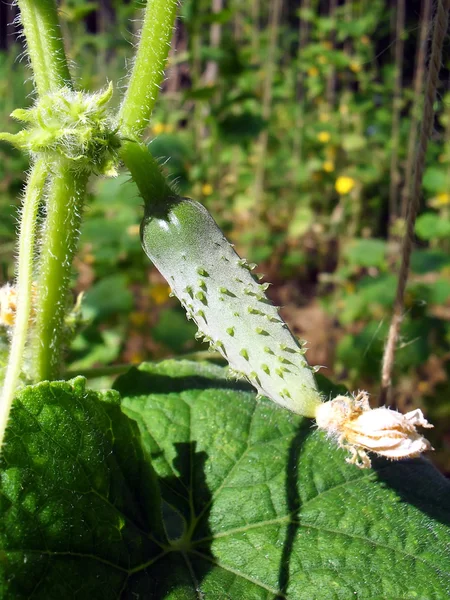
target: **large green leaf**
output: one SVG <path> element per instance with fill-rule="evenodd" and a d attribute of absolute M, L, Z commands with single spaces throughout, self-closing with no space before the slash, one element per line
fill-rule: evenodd
<path fill-rule="evenodd" d="M 354 239 L 345 249 L 344 254 L 349 264 L 353 266 L 364 267 L 377 267 L 381 269 L 385 268 L 386 258 L 386 244 L 383 240 L 375 239 Z"/>
<path fill-rule="evenodd" d="M 257 401 L 253 392 L 234 389 L 219 367 L 207 366 L 169 360 L 159 365 L 144 365 L 119 379 L 116 386 L 122 394 L 124 410 L 139 422 L 144 445 L 153 457 L 153 465 L 160 478 L 168 534 L 181 553 L 166 556 L 148 570 L 149 579 L 161 582 L 154 598 L 186 599 L 203 598 L 238 600 L 288 598 L 293 600 L 422 598 L 427 600 L 448 598 L 450 559 L 448 537 L 450 486 L 424 459 L 397 463 L 374 461 L 374 470 L 362 471 L 345 463 L 345 454 L 311 427 L 311 420 L 302 419 L 265 400 Z M 150 588 L 145 576 L 133 591 L 147 598 Z M 163 580 L 168 573 L 171 585 Z"/>
<path fill-rule="evenodd" d="M 77 598 L 89 598 L 96 600 L 119 598 L 128 581 L 130 570 L 157 557 L 162 550 L 152 537 L 163 539 L 159 516 L 160 512 L 159 495 L 149 461 L 144 458 L 136 425 L 121 412 L 118 394 L 113 392 L 103 395 L 86 390 L 83 378 L 69 383 L 44 383 L 25 389 L 16 400 L 1 457 L 0 518 L 0 597 L 4 600 L 57 600 Z"/>
<path fill-rule="evenodd" d="M 133 306 L 133 296 L 127 285 L 127 280 L 125 276 L 120 274 L 113 274 L 103 278 L 95 284 L 91 288 L 87 293 L 82 308 L 84 317 L 88 320 L 100 320 L 116 313 L 125 313 L 130 312 Z"/>
<path fill-rule="evenodd" d="M 450 236 L 450 220 L 444 218 L 439 214 L 430 212 L 426 212 L 419 216 L 416 222 L 416 232 L 419 237 L 425 240 L 429 240 L 447 238 Z"/>
<path fill-rule="evenodd" d="M 297 417 L 264 399 L 258 400 L 247 384 L 228 381 L 224 368 L 181 361 L 167 361 L 158 365 L 143 365 L 118 379 L 116 386 L 123 396 L 122 409 L 139 424 L 140 441 L 134 425 L 120 410 L 117 397 L 110 393 L 103 397 L 86 390 L 82 381 L 39 385 L 22 391 L 16 402 L 3 453 L 0 532 L 1 598 L 44 600 L 80 598 L 104 599 L 259 599 L 324 600 L 330 598 L 442 600 L 448 596 L 449 552 L 449 484 L 423 459 L 394 464 L 376 460 L 372 471 L 361 471 L 345 462 L 345 454 L 311 427 L 311 421 Z M 158 477 L 162 504 L 146 457 L 150 454 Z M 333 391 L 322 378 L 318 381 L 326 396 Z M 159 515 L 163 516 L 168 545 L 160 529 Z"/>
<path fill-rule="evenodd" d="M 423 182 L 423 186 L 425 190 L 431 193 L 440 193 L 445 192 L 448 188 L 449 183 L 448 174 L 448 170 L 444 167 L 438 168 L 440 167 L 430 166 L 425 171 Z"/>

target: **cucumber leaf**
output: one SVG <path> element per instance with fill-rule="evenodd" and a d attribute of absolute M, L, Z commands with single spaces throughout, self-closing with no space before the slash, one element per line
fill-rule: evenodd
<path fill-rule="evenodd" d="M 118 393 L 110 392 L 103 395 L 86 390 L 84 379 L 78 378 L 70 382 L 43 383 L 26 388 L 19 394 L 13 407 L 0 462 L 0 598 L 19 600 L 27 598 L 51 600 L 78 598 L 91 598 L 97 600 L 119 598 L 129 579 L 129 571 L 133 566 L 149 562 L 160 554 L 164 533 L 161 526 L 159 493 L 154 474 L 142 450 L 136 425 L 121 412 Z"/>
<path fill-rule="evenodd" d="M 312 422 L 287 412 L 265 399 L 258 400 L 248 384 L 227 380 L 226 370 L 214 365 L 171 360 L 158 364 L 143 364 L 117 379 L 116 386 L 122 397 L 121 407 L 116 393 L 99 394 L 85 390 L 83 379 L 28 387 L 17 397 L 2 456 L 0 507 L 0 598 L 50 600 L 63 598 L 124 599 L 276 599 L 307 600 L 329 598 L 416 598 L 441 600 L 448 596 L 450 564 L 448 540 L 450 516 L 450 485 L 424 458 L 396 463 L 374 459 L 374 470 L 362 471 L 345 463 L 346 454 L 312 427 Z M 323 377 L 318 382 L 326 395 L 337 392 Z"/>
<path fill-rule="evenodd" d="M 138 422 L 144 446 L 151 456 L 160 480 L 167 534 L 184 559 L 170 555 L 149 569 L 149 579 L 160 581 L 163 573 L 169 573 L 173 588 L 162 580 L 159 598 L 276 599 L 308 600 L 330 598 L 405 598 L 442 599 L 448 596 L 450 567 L 449 531 L 450 513 L 450 484 L 424 459 L 395 463 L 374 459 L 374 470 L 361 471 L 345 462 L 346 454 L 313 428 L 311 420 L 299 418 L 264 399 L 257 401 L 252 391 L 233 389 L 222 368 L 179 361 L 167 361 L 158 365 L 143 365 L 118 379 L 116 386 L 123 396 L 123 410 Z M 144 581 L 132 591 L 144 596 L 150 592 Z M 327 396 L 330 392 L 320 377 L 320 384 Z"/>

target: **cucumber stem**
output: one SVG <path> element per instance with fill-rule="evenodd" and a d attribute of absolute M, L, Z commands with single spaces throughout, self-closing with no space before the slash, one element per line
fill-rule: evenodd
<path fill-rule="evenodd" d="M 155 104 L 164 75 L 164 71 L 168 56 L 178 2 L 174 0 L 148 0 L 146 8 L 141 36 L 126 94 L 119 113 L 119 120 L 122 130 L 126 135 L 140 137 L 148 123 Z"/>
<path fill-rule="evenodd" d="M 36 225 L 38 208 L 43 192 L 48 173 L 45 163 L 42 159 L 35 163 L 30 175 L 24 197 L 19 239 L 19 250 L 17 272 L 17 305 L 11 345 L 1 399 L 0 408 L 0 449 L 3 442 L 4 433 L 6 428 L 11 406 L 16 390 L 22 368 L 24 352 L 29 330 L 31 308 L 33 272 L 33 259 L 35 251 Z"/>
<path fill-rule="evenodd" d="M 21 22 L 23 26 L 27 44 L 28 53 L 30 57 L 36 87 L 39 95 L 47 93 L 65 86 L 71 87 L 71 79 L 66 58 L 56 7 L 54 0 L 18 0 Z"/>
<path fill-rule="evenodd" d="M 160 166 L 155 158 L 151 154 L 145 145 L 136 141 L 124 141 L 121 147 L 119 154 L 125 165 L 129 170 L 135 182 L 144 201 L 146 212 L 150 210 L 157 210 L 168 206 L 172 198 L 176 197 L 176 193 L 171 187 L 162 172 Z"/>
<path fill-rule="evenodd" d="M 39 275 L 37 285 L 36 320 L 34 331 L 33 375 L 36 381 L 51 380 L 60 376 L 61 356 L 63 348 L 67 299 L 73 258 L 77 247 L 83 205 L 88 175 L 72 171 L 67 163 L 56 167 L 51 179 L 47 205 L 47 215 L 42 236 L 42 246 L 38 270 Z"/>

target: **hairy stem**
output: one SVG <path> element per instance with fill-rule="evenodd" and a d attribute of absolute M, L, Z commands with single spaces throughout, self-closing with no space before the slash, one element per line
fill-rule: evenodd
<path fill-rule="evenodd" d="M 10 411 L 22 368 L 23 359 L 29 328 L 31 308 L 33 269 L 33 261 L 35 249 L 36 225 L 38 208 L 48 173 L 47 169 L 43 160 L 38 160 L 31 171 L 24 197 L 19 239 L 19 250 L 17 270 L 17 306 L 9 359 L 4 382 L 0 406 L 0 447 L 1 447 Z"/>
<path fill-rule="evenodd" d="M 71 79 L 68 67 L 58 19 L 56 5 L 54 0 L 18 0 L 21 16 L 21 21 L 23 26 L 37 90 L 40 96 L 44 94 L 67 85 L 71 86 Z"/>
<path fill-rule="evenodd" d="M 148 0 L 146 9 L 141 37 L 127 91 L 119 113 L 122 133 L 129 136 L 131 135 L 140 136 L 143 132 L 148 123 L 157 98 L 168 56 L 177 7 L 177 0 Z"/>
<path fill-rule="evenodd" d="M 80 174 L 71 170 L 68 164 L 63 164 L 56 167 L 51 179 L 47 204 L 47 214 L 42 235 L 42 245 L 38 270 L 37 295 L 35 337 L 33 361 L 33 377 L 38 381 L 56 379 L 60 373 L 62 353 L 64 344 L 66 309 L 72 262 L 77 246 L 83 204 L 88 176 L 84 173 Z"/>
<path fill-rule="evenodd" d="M 149 152 L 145 145 L 132 141 L 126 141 L 123 145 L 120 151 L 120 156 L 126 166 L 129 170 L 137 186 L 144 201 L 146 208 L 155 207 L 163 207 L 167 205 L 170 199 L 177 194 L 172 190 L 162 172 L 158 163 Z"/>

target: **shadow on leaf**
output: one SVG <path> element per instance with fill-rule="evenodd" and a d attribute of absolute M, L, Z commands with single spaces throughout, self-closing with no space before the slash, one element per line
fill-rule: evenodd
<path fill-rule="evenodd" d="M 378 479 L 394 490 L 398 494 L 400 501 L 407 503 L 414 506 L 433 519 L 438 521 L 445 525 L 450 526 L 450 513 L 448 509 L 450 505 L 450 482 L 442 476 L 438 470 L 425 458 L 410 459 L 397 462 L 389 462 L 380 458 L 374 458 L 372 462 L 373 468 L 376 472 Z"/>
<path fill-rule="evenodd" d="M 167 537 L 172 549 L 161 564 L 155 563 L 154 572 L 158 575 L 151 578 L 149 587 L 135 588 L 135 592 L 143 591 L 155 600 L 165 598 L 172 589 L 194 589 L 201 599 L 200 583 L 214 565 L 211 550 L 212 533 L 209 526 L 209 516 L 212 498 L 205 476 L 205 466 L 208 456 L 205 452 L 196 452 L 196 441 L 175 443 L 176 455 L 173 461 L 173 471 L 178 474 L 160 479 L 163 519 Z M 184 493 L 180 494 L 179 481 L 183 483 Z"/>
<path fill-rule="evenodd" d="M 284 598 L 288 587 L 289 582 L 290 560 L 300 524 L 299 521 L 299 514 L 301 506 L 298 488 L 299 469 L 298 467 L 303 446 L 306 439 L 312 432 L 310 423 L 307 419 L 303 419 L 299 425 L 297 431 L 290 444 L 288 458 L 286 465 L 286 493 L 288 512 L 292 517 L 287 528 L 279 570 L 278 579 L 278 583 L 281 594 L 277 596 L 276 600 L 280 600 Z"/>

